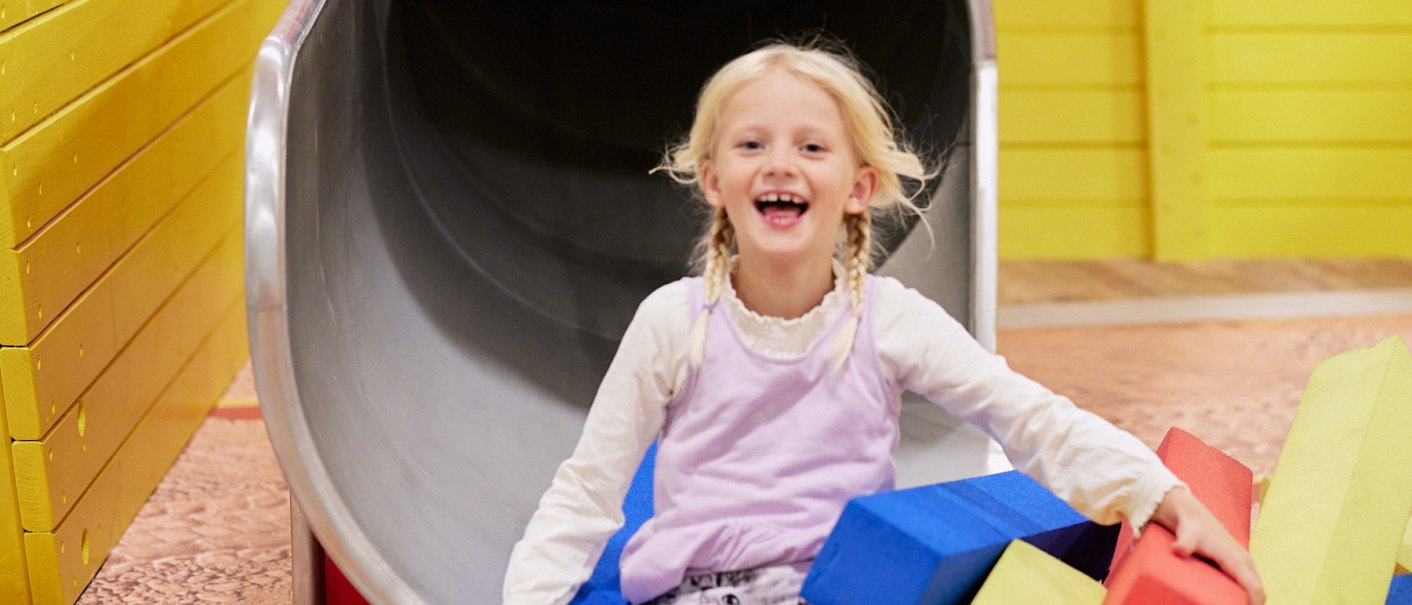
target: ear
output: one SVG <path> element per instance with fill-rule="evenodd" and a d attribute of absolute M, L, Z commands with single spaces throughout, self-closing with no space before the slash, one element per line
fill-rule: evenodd
<path fill-rule="evenodd" d="M 860 214 L 867 211 L 878 188 L 878 175 L 876 169 L 870 166 L 864 166 L 859 168 L 853 187 L 845 204 L 845 212 L 853 214 Z"/>
<path fill-rule="evenodd" d="M 715 172 L 713 163 L 710 159 L 702 161 L 698 169 L 698 180 L 704 197 L 706 201 L 710 206 L 718 208 L 722 207 L 722 202 L 718 176 Z"/>

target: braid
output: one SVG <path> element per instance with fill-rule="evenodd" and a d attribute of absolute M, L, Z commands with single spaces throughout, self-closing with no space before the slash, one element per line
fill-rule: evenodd
<path fill-rule="evenodd" d="M 712 303 L 718 299 L 724 290 L 730 273 L 731 253 L 734 246 L 734 230 L 724 209 L 718 207 L 714 211 L 704 252 L 705 266 L 703 273 L 706 291 L 706 302 L 693 327 L 691 337 L 690 366 L 699 367 L 704 356 L 705 333 Z"/>
<path fill-rule="evenodd" d="M 872 239 L 871 226 L 872 218 L 870 212 L 845 215 L 846 238 L 847 242 L 846 274 L 852 310 L 848 322 L 835 345 L 833 367 L 835 371 L 840 368 L 850 352 L 863 311 L 866 272 L 871 268 L 871 255 Z"/>

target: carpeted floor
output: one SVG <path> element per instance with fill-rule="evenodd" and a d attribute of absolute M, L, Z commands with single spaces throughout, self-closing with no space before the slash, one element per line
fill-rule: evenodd
<path fill-rule="evenodd" d="M 1008 330 L 1000 333 L 1000 349 L 1014 367 L 1132 432 L 1154 447 L 1171 425 L 1181 426 L 1246 463 L 1260 476 L 1271 472 L 1310 370 L 1321 359 L 1355 347 L 1369 346 L 1394 333 L 1412 341 L 1412 314 L 1374 317 L 1205 323 L 1145 326 Z M 248 372 L 241 373 L 226 398 L 235 404 L 209 417 L 138 516 L 79 602 L 85 605 L 124 603 L 289 603 L 291 598 L 288 494 L 260 420 L 239 404 L 254 398 Z"/>

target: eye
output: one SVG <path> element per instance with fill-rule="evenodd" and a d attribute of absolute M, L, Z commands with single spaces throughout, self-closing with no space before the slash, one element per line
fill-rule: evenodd
<path fill-rule="evenodd" d="M 763 148 L 763 144 L 759 141 L 754 139 L 746 139 L 736 144 L 738 148 L 746 150 L 758 150 Z"/>
<path fill-rule="evenodd" d="M 806 143 L 801 146 L 801 150 L 809 154 L 818 154 L 825 153 L 828 149 L 820 143 L 812 143 Z"/>

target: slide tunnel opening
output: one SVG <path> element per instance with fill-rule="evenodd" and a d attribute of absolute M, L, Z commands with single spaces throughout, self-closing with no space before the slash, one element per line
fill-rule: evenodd
<path fill-rule="evenodd" d="M 277 171 L 282 231 L 269 245 L 280 247 L 283 261 L 263 275 L 260 263 L 250 263 L 252 350 L 273 441 L 293 494 L 327 548 L 369 597 L 407 602 L 498 602 L 505 561 L 556 467 L 572 451 L 592 396 L 636 305 L 652 290 L 685 274 L 706 206 L 663 174 L 647 174 L 689 126 L 697 93 L 710 72 L 766 39 L 822 30 L 846 43 L 869 69 L 909 139 L 935 162 L 945 159 L 944 175 L 921 196 L 936 246 L 924 230 L 907 222 L 885 232 L 885 247 L 897 254 L 881 267 L 941 302 L 964 323 L 974 314 L 973 59 L 971 3 L 956 1 L 690 3 L 644 6 L 628 2 L 294 1 L 264 51 L 283 52 L 284 66 L 257 69 L 251 140 L 257 140 L 262 94 L 285 113 Z M 907 430 L 903 441 L 932 442 L 960 429 L 926 420 Z M 266 282 L 283 305 L 281 328 L 268 328 Z M 283 90 L 261 90 L 261 69 L 283 70 Z M 247 241 L 250 248 L 264 245 L 256 217 L 249 219 Z M 899 481 L 905 482 L 910 467 L 899 454 Z M 252 218 L 261 193 L 250 194 Z"/>

